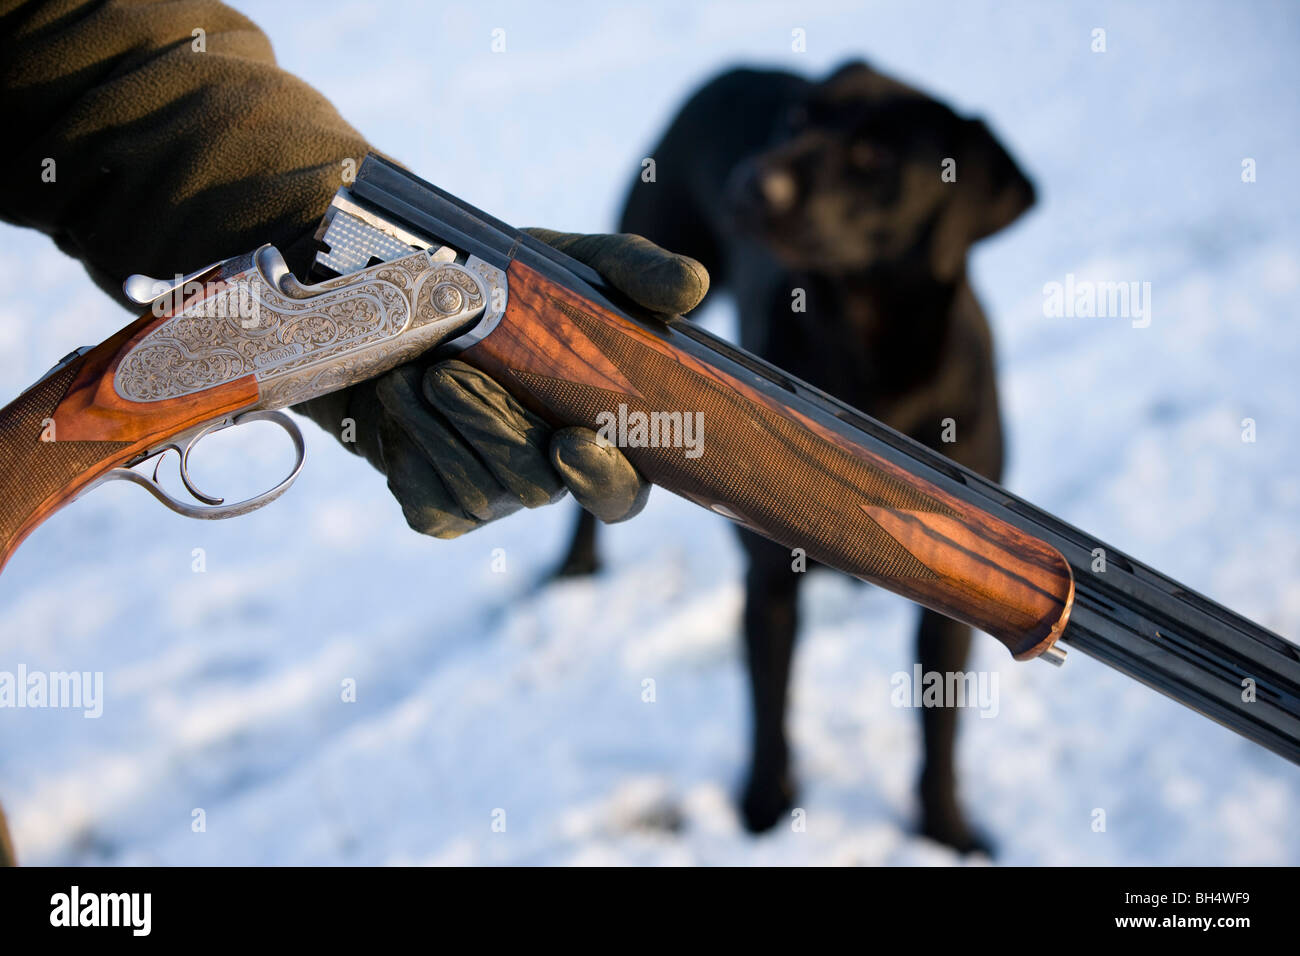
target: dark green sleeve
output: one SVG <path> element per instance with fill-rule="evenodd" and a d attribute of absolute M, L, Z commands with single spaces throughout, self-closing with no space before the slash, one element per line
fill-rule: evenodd
<path fill-rule="evenodd" d="M 169 277 L 272 241 L 290 254 L 290 264 L 301 268 L 305 240 L 343 179 L 345 158 L 359 162 L 369 147 L 318 92 L 277 67 L 268 39 L 244 16 L 213 0 L 98 0 L 0 0 L 0 124 L 6 145 L 0 152 L 0 218 L 49 233 L 62 250 L 82 261 L 95 281 L 121 302 L 122 279 L 134 272 Z"/>

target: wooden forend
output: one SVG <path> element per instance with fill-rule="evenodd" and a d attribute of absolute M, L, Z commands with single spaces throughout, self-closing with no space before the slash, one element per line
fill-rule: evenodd
<path fill-rule="evenodd" d="M 703 454 L 691 459 L 681 447 L 625 447 L 621 449 L 648 480 L 729 517 L 787 547 L 804 549 L 807 557 L 876 584 L 995 636 L 1020 660 L 1039 655 L 1061 637 L 1073 599 L 1073 578 L 1066 560 L 1049 545 L 918 478 L 838 432 L 784 404 L 777 389 L 765 390 L 715 367 L 678 332 L 658 335 L 569 291 L 516 260 L 510 267 L 507 314 L 489 335 L 462 355 L 555 423 L 598 428 L 600 413 L 617 413 L 620 403 L 630 412 L 702 413 Z"/>

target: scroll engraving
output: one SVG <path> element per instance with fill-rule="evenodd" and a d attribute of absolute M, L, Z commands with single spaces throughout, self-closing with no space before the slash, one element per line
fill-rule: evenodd
<path fill-rule="evenodd" d="M 142 402 L 181 397 L 253 374 L 257 380 L 263 408 L 277 408 L 370 377 L 420 354 L 482 312 L 489 299 L 482 279 L 458 264 L 435 262 L 425 250 L 311 287 L 279 288 L 257 267 L 232 278 L 150 331 L 121 361 L 113 379 L 117 393 L 127 400 Z"/>

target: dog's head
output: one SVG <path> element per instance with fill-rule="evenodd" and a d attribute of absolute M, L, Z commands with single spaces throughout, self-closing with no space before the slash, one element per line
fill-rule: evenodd
<path fill-rule="evenodd" d="M 962 118 L 943 104 L 856 61 L 842 67 L 821 83 L 811 84 L 775 121 L 772 144 L 737 166 L 728 185 L 727 201 L 738 230 L 764 243 L 787 267 L 831 272 L 851 272 L 915 262 L 944 279 L 960 274 L 970 244 L 1007 226 L 1034 203 L 1033 185 L 981 121 Z"/>

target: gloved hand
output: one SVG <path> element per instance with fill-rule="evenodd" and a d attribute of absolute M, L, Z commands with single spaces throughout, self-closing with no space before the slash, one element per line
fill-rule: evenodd
<path fill-rule="evenodd" d="M 295 406 L 337 437 L 354 439 L 343 443 L 385 474 L 411 528 L 439 538 L 452 538 L 525 507 L 532 508 L 558 501 L 568 489 L 583 508 L 609 524 L 637 515 L 648 498 L 649 486 L 617 447 L 600 442 L 593 430 L 573 427 L 553 430 L 483 373 L 462 362 L 416 360 L 375 379 Z M 667 252 L 639 235 L 578 235 L 535 229 L 530 234 L 592 267 L 629 298 L 654 313 L 668 315 L 688 312 L 701 301 L 708 289 L 708 275 L 697 261 Z M 346 418 L 356 423 L 354 429 L 345 429 Z"/>

